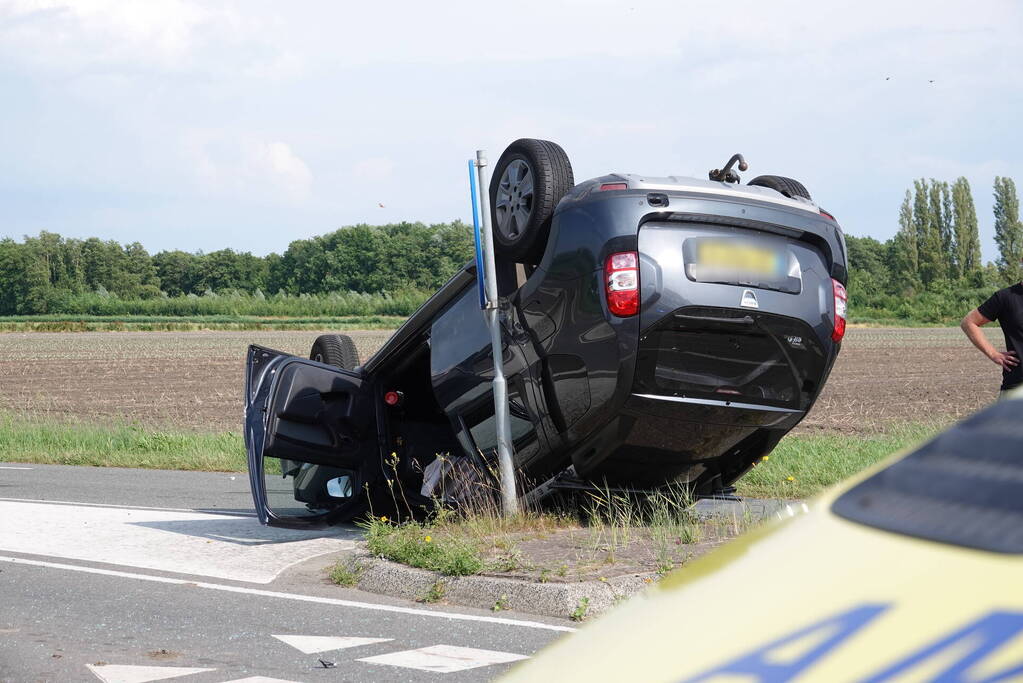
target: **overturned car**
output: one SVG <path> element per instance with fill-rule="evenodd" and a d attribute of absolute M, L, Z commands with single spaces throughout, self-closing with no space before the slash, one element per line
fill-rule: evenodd
<path fill-rule="evenodd" d="M 731 166 L 747 167 L 739 154 L 705 179 L 612 174 L 575 184 L 567 155 L 553 142 L 523 138 L 510 145 L 495 166 L 490 192 L 502 301 L 503 370 L 507 378 L 515 462 L 525 492 L 592 484 L 646 490 L 681 481 L 698 496 L 723 492 L 798 423 L 814 403 L 835 361 L 845 329 L 846 255 L 843 235 L 835 219 L 816 205 L 800 182 L 778 176 L 760 176 L 743 185 Z M 415 506 L 458 495 L 453 469 L 468 467 L 487 473 L 496 448 L 490 336 L 479 307 L 474 263 L 460 270 L 363 363 L 345 335 L 321 335 L 308 360 L 255 345 L 248 350 L 245 432 L 253 497 L 263 524 L 301 526 L 341 522 L 365 511 L 368 499 L 384 490 Z"/>

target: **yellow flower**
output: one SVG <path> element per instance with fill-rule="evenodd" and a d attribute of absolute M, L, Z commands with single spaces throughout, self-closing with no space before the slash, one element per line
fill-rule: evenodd
<path fill-rule="evenodd" d="M 385 516 L 382 516 L 380 519 L 381 522 L 387 522 L 388 520 L 389 519 Z"/>
<path fill-rule="evenodd" d="M 766 455 L 762 457 L 763 462 L 764 461 L 768 461 L 769 460 L 769 456 Z"/>
<path fill-rule="evenodd" d="M 430 543 L 432 540 L 431 536 L 427 535 L 424 540 L 425 540 L 426 543 Z"/>
<path fill-rule="evenodd" d="M 793 481 L 796 479 L 792 476 L 788 476 L 787 479 L 787 481 Z"/>

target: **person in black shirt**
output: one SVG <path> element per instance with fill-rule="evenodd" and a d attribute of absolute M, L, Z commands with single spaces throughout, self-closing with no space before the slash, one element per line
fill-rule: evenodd
<path fill-rule="evenodd" d="M 1023 283 L 1019 283 L 995 292 L 989 299 L 966 315 L 962 320 L 961 327 L 972 343 L 991 360 L 1002 368 L 1002 379 L 1001 390 L 1004 392 L 1023 384 L 1023 368 L 1020 364 L 1020 355 L 1023 351 Z M 997 351 L 979 328 L 992 321 L 998 321 L 1005 337 L 1006 351 Z"/>

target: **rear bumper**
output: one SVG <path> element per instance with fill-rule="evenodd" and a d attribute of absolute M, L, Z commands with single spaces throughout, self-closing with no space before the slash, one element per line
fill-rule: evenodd
<path fill-rule="evenodd" d="M 828 374 L 837 349 L 834 345 L 821 343 L 810 326 L 801 320 L 759 311 L 702 307 L 683 307 L 664 316 L 640 335 L 632 387 L 617 415 L 573 455 L 573 463 L 580 476 L 638 487 L 653 487 L 673 481 L 684 481 L 704 493 L 732 483 L 794 427 L 812 406 Z"/>
<path fill-rule="evenodd" d="M 675 481 L 687 483 L 702 493 L 731 484 L 755 462 L 774 447 L 780 438 L 802 419 L 804 411 L 704 399 L 682 400 L 672 397 L 631 394 L 619 415 L 593 436 L 573 460 L 577 473 L 592 480 L 636 487 L 656 487 Z"/>

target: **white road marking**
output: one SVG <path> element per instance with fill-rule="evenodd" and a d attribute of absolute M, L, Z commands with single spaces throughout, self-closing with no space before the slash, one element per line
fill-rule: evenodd
<path fill-rule="evenodd" d="M 217 670 L 210 668 L 161 667 L 151 666 L 111 665 L 87 665 L 90 671 L 105 683 L 147 683 L 151 681 L 163 680 L 183 676 Z"/>
<path fill-rule="evenodd" d="M 260 676 L 255 676 L 242 679 L 235 679 L 231 681 L 227 681 L 224 683 L 298 683 L 298 682 L 281 679 L 271 678 Z"/>
<path fill-rule="evenodd" d="M 432 618 L 480 622 L 566 632 L 575 632 L 576 628 L 532 621 L 449 612 L 445 612 L 378 604 L 299 594 L 273 591 L 231 585 L 192 581 L 168 577 L 104 569 L 93 567 L 66 564 L 0 555 L 0 561 L 23 565 L 44 567 L 169 584 L 259 596 L 361 609 L 414 615 Z"/>
<path fill-rule="evenodd" d="M 357 647 L 364 645 L 391 641 L 393 639 L 385 638 L 343 637 L 319 636 L 287 635 L 280 635 L 272 634 L 273 637 L 297 649 L 305 654 L 310 654 Z"/>
<path fill-rule="evenodd" d="M 528 658 L 527 656 L 513 653 L 444 645 L 436 645 L 429 647 L 392 653 L 356 660 L 363 662 L 401 667 L 441 673 L 451 673 L 474 668 L 515 661 Z"/>
<path fill-rule="evenodd" d="M 0 469 L 11 470 L 31 470 L 35 468 L 27 467 L 5 466 L 0 466 Z"/>
<path fill-rule="evenodd" d="M 0 501 L 0 550 L 256 583 L 269 583 L 287 567 L 322 554 L 354 548 L 354 541 L 324 536 L 322 532 L 311 538 L 308 534 L 262 526 L 250 517 L 197 512 L 65 505 L 46 503 Z"/>

